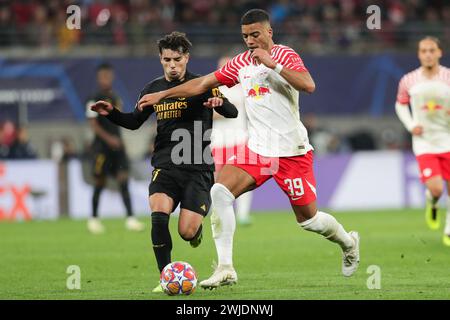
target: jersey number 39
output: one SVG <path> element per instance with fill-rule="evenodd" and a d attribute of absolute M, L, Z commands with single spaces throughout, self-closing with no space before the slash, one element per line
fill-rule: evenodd
<path fill-rule="evenodd" d="M 304 190 L 303 183 L 301 178 L 297 178 L 293 179 L 285 179 L 284 182 L 288 187 L 291 196 L 296 196 L 298 197 L 303 195 L 304 194 Z"/>

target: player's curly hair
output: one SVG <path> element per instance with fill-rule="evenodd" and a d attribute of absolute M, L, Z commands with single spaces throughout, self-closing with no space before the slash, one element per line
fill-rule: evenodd
<path fill-rule="evenodd" d="M 181 32 L 175 31 L 171 33 L 158 40 L 157 42 L 159 49 L 160 54 L 161 54 L 163 49 L 169 49 L 175 51 L 177 51 L 184 54 L 189 53 L 190 49 L 192 46 L 192 44 L 186 36 L 186 34 Z"/>

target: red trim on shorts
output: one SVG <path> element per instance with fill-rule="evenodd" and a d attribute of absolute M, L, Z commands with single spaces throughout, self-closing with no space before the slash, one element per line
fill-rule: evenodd
<path fill-rule="evenodd" d="M 429 179 L 436 176 L 442 176 L 443 180 L 450 181 L 450 152 L 445 153 L 433 154 L 424 154 L 416 156 L 420 172 L 420 180 L 424 183 Z"/>

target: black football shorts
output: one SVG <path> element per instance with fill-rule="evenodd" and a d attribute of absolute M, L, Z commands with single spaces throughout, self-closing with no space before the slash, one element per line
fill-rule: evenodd
<path fill-rule="evenodd" d="M 116 176 L 118 172 L 123 171 L 129 171 L 129 164 L 128 159 L 124 151 L 122 150 L 120 151 L 101 151 L 95 152 L 92 171 L 94 176 L 105 176 L 107 175 Z"/>
<path fill-rule="evenodd" d="M 177 207 L 179 203 L 181 208 L 187 209 L 205 216 L 208 214 L 211 204 L 210 190 L 214 183 L 214 176 L 212 171 L 206 171 L 192 170 L 180 168 L 155 168 L 152 173 L 152 180 L 149 186 L 149 194 L 150 196 L 155 193 L 163 193 L 174 199 L 174 205 L 173 210 Z"/>

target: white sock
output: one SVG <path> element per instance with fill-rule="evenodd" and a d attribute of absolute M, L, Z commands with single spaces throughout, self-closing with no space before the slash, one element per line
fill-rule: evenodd
<path fill-rule="evenodd" d="M 450 195 L 448 195 L 447 198 L 447 209 L 446 220 L 446 224 L 444 232 L 445 234 L 450 236 Z"/>
<path fill-rule="evenodd" d="M 212 207 L 213 212 L 211 216 L 211 222 L 212 230 L 218 256 L 218 265 L 233 265 L 232 259 L 233 239 L 236 226 L 236 222 L 234 213 L 233 202 L 235 198 L 231 192 L 223 185 L 216 182 L 211 189 Z"/>
<path fill-rule="evenodd" d="M 317 211 L 316 215 L 312 218 L 299 224 L 304 230 L 311 231 L 322 235 L 329 240 L 340 245 L 340 246 L 344 251 L 354 246 L 354 241 L 352 237 L 346 232 L 341 224 L 331 215 L 321 211 Z"/>
<path fill-rule="evenodd" d="M 244 220 L 244 221 L 249 219 L 249 215 L 251 206 L 252 198 L 252 191 L 249 191 L 239 196 L 236 200 L 236 215 L 239 220 Z"/>

